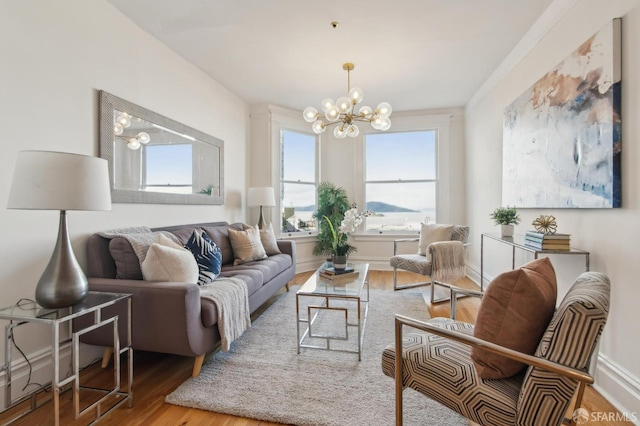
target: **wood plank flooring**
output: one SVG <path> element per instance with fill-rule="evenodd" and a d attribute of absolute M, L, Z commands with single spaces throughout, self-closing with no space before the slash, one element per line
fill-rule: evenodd
<path fill-rule="evenodd" d="M 117 408 L 101 421 L 100 425 L 191 425 L 257 426 L 276 425 L 271 423 L 171 405 L 164 402 L 164 397 L 190 377 L 193 362 L 193 358 L 136 351 L 134 357 L 134 406 L 128 409 L 126 405 Z M 102 386 L 113 381 L 112 369 L 102 370 L 99 361 L 82 371 L 82 383 L 87 385 Z M 16 422 L 15 425 L 53 425 L 53 408 L 50 402 Z M 582 406 L 591 412 L 617 412 L 615 408 L 595 390 L 589 386 Z M 75 421 L 72 416 L 71 391 L 61 396 L 62 425 L 84 425 L 91 421 L 91 415 L 87 415 Z M 477 298 L 463 298 L 458 303 L 458 320 L 473 323 L 480 303 Z M 393 276 L 391 271 L 370 271 L 369 276 L 371 288 L 392 290 L 393 286 Z M 447 302 L 428 307 L 431 316 L 449 316 L 449 307 Z M 406 272 L 398 272 L 398 283 L 409 283 L 422 280 L 422 276 Z M 0 414 L 0 423 L 4 423 L 23 407 L 20 406 Z M 299 273 L 295 277 L 291 285 L 302 285 L 311 273 Z M 597 425 L 610 426 L 625 424 L 620 422 L 588 422 L 588 426 Z M 469 288 L 477 288 L 471 281 L 466 279 L 457 284 Z M 92 396 L 83 392 L 82 397 L 83 402 Z M 273 303 L 283 291 L 267 303 Z M 419 287 L 409 291 L 420 291 Z M 295 395 L 290 396 L 295 401 Z"/>

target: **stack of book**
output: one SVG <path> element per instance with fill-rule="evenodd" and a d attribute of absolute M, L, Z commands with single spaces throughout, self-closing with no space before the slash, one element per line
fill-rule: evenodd
<path fill-rule="evenodd" d="M 524 245 L 537 250 L 552 250 L 565 251 L 570 250 L 570 234 L 548 234 L 531 231 L 526 231 Z"/>
<path fill-rule="evenodd" d="M 336 270 L 332 267 L 319 271 L 320 278 L 331 281 L 333 285 L 340 284 L 350 282 L 357 278 L 359 274 L 359 272 L 350 267 L 343 270 Z"/>

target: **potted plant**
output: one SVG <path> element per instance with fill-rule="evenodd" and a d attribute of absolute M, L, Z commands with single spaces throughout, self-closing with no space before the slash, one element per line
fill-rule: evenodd
<path fill-rule="evenodd" d="M 519 224 L 520 218 L 518 213 L 515 207 L 500 207 L 495 209 L 490 215 L 496 225 L 501 225 L 501 237 L 512 237 L 514 232 L 514 225 Z"/>
<path fill-rule="evenodd" d="M 345 212 L 350 209 L 350 203 L 345 189 L 337 187 L 332 183 L 325 181 L 319 184 L 318 189 L 318 205 L 317 210 L 313 215 L 318 224 L 318 229 L 317 240 L 313 252 L 314 255 L 321 255 L 330 258 L 333 254 L 334 242 L 334 238 L 332 230 L 338 229 L 344 217 Z M 346 237 L 341 237 L 345 239 L 340 246 L 348 245 Z M 347 251 L 354 251 L 352 249 Z"/>
<path fill-rule="evenodd" d="M 333 267 L 337 270 L 345 269 L 347 265 L 347 260 L 348 256 L 351 252 L 356 251 L 356 247 L 348 243 L 349 235 L 356 230 L 359 225 L 363 222 L 364 217 L 368 216 L 370 212 L 357 213 L 357 209 L 354 204 L 350 209 L 346 211 L 337 230 L 327 216 L 323 216 L 323 220 L 329 228 L 332 236 L 332 259 Z"/>

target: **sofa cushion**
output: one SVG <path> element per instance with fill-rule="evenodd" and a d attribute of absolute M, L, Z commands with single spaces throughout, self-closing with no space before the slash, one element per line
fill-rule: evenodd
<path fill-rule="evenodd" d="M 240 223 L 234 223 L 234 224 L 222 226 L 203 226 L 202 228 L 216 245 L 220 248 L 222 257 L 222 265 L 233 264 L 234 258 L 233 250 L 229 239 L 228 232 L 229 229 L 238 230 L 244 230 L 244 225 Z"/>
<path fill-rule="evenodd" d="M 267 257 L 266 253 L 260 239 L 260 234 L 257 226 L 241 231 L 230 229 L 228 232 L 235 259 L 234 260 L 234 265 L 239 265 L 244 263 L 263 259 Z"/>
<path fill-rule="evenodd" d="M 117 237 L 110 240 L 109 245 L 109 251 L 114 261 L 116 268 L 116 278 L 119 279 L 142 280 L 143 276 L 140 265 L 140 262 L 131 245 L 124 237 Z"/>
<path fill-rule="evenodd" d="M 279 249 L 273 228 L 271 223 L 264 229 L 260 229 L 260 239 L 267 255 L 269 256 L 282 253 Z"/>
<path fill-rule="evenodd" d="M 184 246 L 193 254 L 199 269 L 198 285 L 211 284 L 220 273 L 222 264 L 222 256 L 219 248 L 209 237 L 204 231 L 198 230 L 193 230 L 192 235 Z"/>
<path fill-rule="evenodd" d="M 198 266 L 194 257 L 190 251 L 173 242 L 163 235 L 159 235 L 156 242 L 150 246 L 144 261 L 142 262 L 141 269 L 145 280 L 150 281 L 180 282 L 195 283 L 198 281 Z"/>
<path fill-rule="evenodd" d="M 475 337 L 527 354 L 533 355 L 554 313 L 557 294 L 556 274 L 550 260 L 546 257 L 530 262 L 515 270 L 502 273 L 491 282 L 483 297 L 476 319 L 474 333 Z M 496 379 L 510 377 L 520 372 L 527 365 L 504 357 L 474 348 L 472 352 L 472 358 L 480 376 L 485 379 Z"/>
<path fill-rule="evenodd" d="M 430 257 L 427 251 L 428 246 L 433 242 L 446 241 L 450 241 L 453 231 L 454 225 L 435 224 L 425 224 L 421 224 L 421 229 L 418 248 L 418 255 Z"/>

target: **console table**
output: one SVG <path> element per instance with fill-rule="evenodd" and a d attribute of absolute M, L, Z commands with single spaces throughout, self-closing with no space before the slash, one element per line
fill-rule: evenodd
<path fill-rule="evenodd" d="M 483 265 L 484 237 L 512 246 L 512 269 L 515 269 L 515 253 L 517 248 L 534 254 L 534 259 L 538 258 L 539 254 L 568 255 L 579 255 L 585 257 L 585 270 L 589 272 L 589 258 L 590 252 L 574 248 L 567 250 L 541 250 L 525 245 L 525 239 L 523 235 L 516 234 L 511 237 L 504 237 L 496 233 L 482 233 L 480 247 L 481 254 L 480 263 L 480 283 L 481 291 L 484 291 L 484 282 Z"/>
<path fill-rule="evenodd" d="M 0 309 L 0 319 L 9 321 L 5 328 L 5 364 L 0 367 L 0 371 L 5 371 L 5 410 L 31 398 L 30 408 L 12 419 L 9 423 L 19 419 L 49 401 L 53 400 L 54 421 L 56 426 L 60 425 L 60 395 L 62 388 L 68 385 L 73 389 L 73 400 L 75 419 L 91 410 L 95 410 L 95 421 L 126 402 L 132 407 L 133 367 L 133 357 L 131 345 L 131 294 L 126 294 L 90 291 L 87 296 L 81 303 L 68 307 L 56 309 L 47 309 L 30 300 Z M 15 400 L 11 396 L 12 382 L 12 353 L 14 329 L 28 323 L 38 323 L 49 327 L 52 339 L 52 381 Z M 104 394 L 99 399 L 80 411 L 79 393 L 84 387 L 80 385 L 79 338 L 83 334 L 107 325 L 113 326 L 114 344 L 114 371 L 114 385 L 112 389 L 87 388 Z M 118 327 L 118 316 L 102 319 L 103 309 L 125 299 L 128 304 L 128 311 L 126 344 L 120 347 Z M 72 369 L 68 377 L 61 378 L 60 363 L 60 348 L 65 345 L 71 345 Z M 126 392 L 120 391 L 120 354 L 127 353 L 128 381 Z M 82 329 L 73 331 L 73 320 L 85 315 L 93 317 L 92 323 Z M 111 395 L 116 395 L 121 399 L 105 411 L 100 405 Z M 52 391 L 52 396 L 44 401 L 37 401 L 37 394 L 50 386 Z M 61 335 L 70 337 L 61 339 Z"/>

